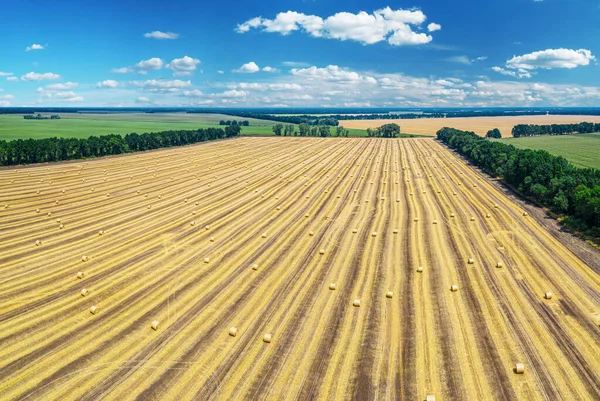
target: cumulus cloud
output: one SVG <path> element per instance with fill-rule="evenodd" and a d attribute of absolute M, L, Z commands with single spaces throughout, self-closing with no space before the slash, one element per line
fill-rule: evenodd
<path fill-rule="evenodd" d="M 187 88 L 191 86 L 191 82 L 189 80 L 185 81 L 179 80 L 156 80 L 152 80 L 142 81 L 132 81 L 131 84 L 143 90 L 151 92 L 160 93 L 169 93 L 178 92 L 182 89 Z"/>
<path fill-rule="evenodd" d="M 245 64 L 240 67 L 239 69 L 233 70 L 233 72 L 240 73 L 255 73 L 259 71 L 260 71 L 260 69 L 256 63 L 252 61 L 250 62 Z"/>
<path fill-rule="evenodd" d="M 144 34 L 144 37 L 162 40 L 167 39 L 177 39 L 179 36 L 179 34 L 170 32 L 152 31 L 152 32 Z"/>
<path fill-rule="evenodd" d="M 249 92 L 245 91 L 240 91 L 233 89 L 220 93 L 212 95 L 216 97 L 231 98 L 241 98 L 245 97 L 249 95 Z"/>
<path fill-rule="evenodd" d="M 146 97 L 138 97 L 135 102 L 139 104 L 153 104 L 154 102 L 154 101 Z"/>
<path fill-rule="evenodd" d="M 60 75 L 59 74 L 49 73 L 40 73 L 30 72 L 20 77 L 22 81 L 35 81 L 50 80 L 59 79 Z"/>
<path fill-rule="evenodd" d="M 202 62 L 198 59 L 193 58 L 186 55 L 182 58 L 177 58 L 172 60 L 171 63 L 167 64 L 166 68 L 171 69 L 174 73 L 175 76 L 183 76 L 190 75 L 196 70 L 196 66 Z"/>
<path fill-rule="evenodd" d="M 217 70 L 217 73 L 220 74 L 224 74 L 224 71 L 222 70 Z"/>
<path fill-rule="evenodd" d="M 532 74 L 528 71 L 524 69 L 517 69 L 516 71 L 510 70 L 505 69 L 497 66 L 493 66 L 492 70 L 499 73 L 503 75 L 510 76 L 518 78 L 531 78 Z"/>
<path fill-rule="evenodd" d="M 263 68 L 262 71 L 269 72 L 279 72 L 279 69 L 268 66 L 267 66 Z"/>
<path fill-rule="evenodd" d="M 6 77 L 14 75 L 13 73 L 5 72 L 1 72 L 0 70 L 0 77 Z"/>
<path fill-rule="evenodd" d="M 6 81 L 13 82 L 15 82 L 19 80 L 18 78 L 13 76 L 10 76 L 6 78 Z"/>
<path fill-rule="evenodd" d="M 106 80 L 99 82 L 95 85 L 99 88 L 116 88 L 120 86 L 120 83 L 114 80 Z"/>
<path fill-rule="evenodd" d="M 134 71 L 132 68 L 128 67 L 121 67 L 123 68 L 119 68 L 111 69 L 111 72 L 114 73 L 124 74 L 127 73 L 133 73 Z"/>
<path fill-rule="evenodd" d="M 332 81 L 355 83 L 356 82 L 364 82 L 370 84 L 375 84 L 378 82 L 374 77 L 362 75 L 356 72 L 343 69 L 336 65 L 330 65 L 323 68 L 319 68 L 315 66 L 303 69 L 292 69 L 291 72 L 293 75 L 303 77 L 307 79 L 316 79 Z"/>
<path fill-rule="evenodd" d="M 182 94 L 182 96 L 187 97 L 201 97 L 205 95 L 199 90 L 195 89 L 196 90 L 188 91 L 184 91 Z"/>
<path fill-rule="evenodd" d="M 9 94 L 5 94 L 7 95 L 0 95 L 0 107 L 9 107 L 11 104 L 11 99 L 12 101 L 15 97 L 16 96 Z"/>
<path fill-rule="evenodd" d="M 81 102 L 85 100 L 83 97 L 77 95 L 75 92 L 71 91 L 59 90 L 66 87 L 73 87 L 78 85 L 73 83 L 67 83 L 70 84 L 75 84 L 73 85 L 66 85 L 62 86 L 61 84 L 55 85 L 49 85 L 45 87 L 47 88 L 38 87 L 36 91 L 41 96 L 45 98 L 51 98 L 56 101 L 63 102 Z"/>
<path fill-rule="evenodd" d="M 136 64 L 135 65 L 136 68 L 143 70 L 160 70 L 163 66 L 164 62 L 159 58 L 149 58 L 151 59 L 141 61 Z"/>
<path fill-rule="evenodd" d="M 590 50 L 582 49 L 576 50 L 560 48 L 558 49 L 548 49 L 527 54 L 520 56 L 516 56 L 506 62 L 506 68 L 517 69 L 532 70 L 540 68 L 544 69 L 563 68 L 571 69 L 580 66 L 585 66 L 589 65 L 590 61 L 595 59 Z"/>
<path fill-rule="evenodd" d="M 45 46 L 43 45 L 38 44 L 34 44 L 30 46 L 27 46 L 26 49 L 27 53 L 28 51 L 37 50 L 41 50 L 45 49 Z"/>
<path fill-rule="evenodd" d="M 63 83 L 46 85 L 46 89 L 49 90 L 67 90 L 72 89 L 78 86 L 80 84 L 73 82 L 67 82 Z"/>
<path fill-rule="evenodd" d="M 388 7 L 374 11 L 372 14 L 362 11 L 356 14 L 345 12 L 337 13 L 324 19 L 315 15 L 308 15 L 292 11 L 282 12 L 276 15 L 275 19 L 267 19 L 260 17 L 253 18 L 237 26 L 236 31 L 240 33 L 245 33 L 253 29 L 261 30 L 265 32 L 274 32 L 287 35 L 294 31 L 300 30 L 314 37 L 320 37 L 329 39 L 348 40 L 356 41 L 365 45 L 386 41 L 390 44 L 397 46 L 426 44 L 433 40 L 432 36 L 415 31 L 425 22 L 427 16 L 420 10 L 407 10 L 401 9 L 395 10 Z M 429 32 L 441 29 L 440 25 L 431 23 Z"/>
<path fill-rule="evenodd" d="M 427 28 L 429 32 L 433 32 L 441 30 L 442 26 L 436 23 L 430 23 L 427 27 Z"/>

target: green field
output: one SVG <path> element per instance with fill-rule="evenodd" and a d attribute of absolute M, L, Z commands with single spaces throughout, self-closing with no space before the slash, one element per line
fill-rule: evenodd
<path fill-rule="evenodd" d="M 504 143 L 511 144 L 519 148 L 528 149 L 538 149 L 545 150 L 554 155 L 559 155 L 564 157 L 576 166 L 600 169 L 600 132 L 593 134 L 581 134 L 557 136 L 545 136 L 501 139 Z"/>
<path fill-rule="evenodd" d="M 250 121 L 250 126 L 242 129 L 243 134 L 272 134 L 272 126 L 277 123 L 272 121 L 235 117 L 217 114 L 158 113 L 126 113 L 104 114 L 70 114 L 64 113 L 59 120 L 26 120 L 20 115 L 0 115 L 0 140 L 7 140 L 31 138 L 64 137 L 71 137 L 86 138 L 92 135 L 120 134 L 154 132 L 169 130 L 183 130 L 205 128 L 225 128 L 219 125 L 219 120 L 246 120 Z"/>

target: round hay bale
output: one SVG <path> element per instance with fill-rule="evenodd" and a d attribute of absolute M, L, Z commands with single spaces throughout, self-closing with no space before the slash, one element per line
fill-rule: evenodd
<path fill-rule="evenodd" d="M 486 218 L 491 218 L 491 214 L 487 213 L 486 216 Z"/>
<path fill-rule="evenodd" d="M 324 255 L 325 253 L 325 249 L 321 248 L 319 251 L 320 256 L 321 255 Z"/>
<path fill-rule="evenodd" d="M 434 395 L 428 395 L 427 394 L 426 399 L 425 401 L 436 401 L 436 399 Z"/>
<path fill-rule="evenodd" d="M 194 209 L 192 212 L 193 215 L 196 215 L 197 213 L 196 209 L 195 211 Z"/>
<path fill-rule="evenodd" d="M 36 240 L 35 244 L 37 245 L 35 246 L 39 246 L 42 245 L 42 241 L 40 240 Z"/>
<path fill-rule="evenodd" d="M 265 234 L 264 232 L 261 236 L 262 238 L 266 238 L 267 236 L 266 232 Z"/>
<path fill-rule="evenodd" d="M 90 313 L 94 315 L 98 313 L 98 308 L 94 305 L 90 307 Z"/>
<path fill-rule="evenodd" d="M 212 236 L 209 238 L 210 242 L 215 242 L 215 238 Z"/>
<path fill-rule="evenodd" d="M 209 263 L 210 262 L 210 258 L 206 257 L 205 257 L 203 261 L 205 263 Z"/>
<path fill-rule="evenodd" d="M 87 296 L 89 292 L 88 291 L 87 289 L 83 288 L 80 292 L 81 296 Z"/>
<path fill-rule="evenodd" d="M 441 190 L 437 190 L 437 193 L 441 193 L 442 191 Z"/>
<path fill-rule="evenodd" d="M 526 216 L 524 217 L 528 216 L 528 212 L 523 212 L 523 216 Z"/>
<path fill-rule="evenodd" d="M 277 205 L 276 210 L 281 210 L 281 208 L 282 207 L 278 206 Z"/>
<path fill-rule="evenodd" d="M 309 216 L 308 212 L 306 215 L 305 213 L 305 218 L 308 218 Z"/>
<path fill-rule="evenodd" d="M 55 200 L 55 204 L 58 205 L 59 204 L 59 200 Z"/>
<path fill-rule="evenodd" d="M 156 321 L 156 320 L 151 323 L 151 328 L 156 331 L 158 329 L 159 321 Z"/>
<path fill-rule="evenodd" d="M 40 209 L 38 207 L 35 211 L 36 213 L 40 213 Z"/>
<path fill-rule="evenodd" d="M 98 235 L 101 236 L 105 233 L 104 232 L 103 230 L 99 230 Z"/>
<path fill-rule="evenodd" d="M 450 216 L 452 218 L 456 217 L 455 216 L 455 213 L 451 213 Z"/>
<path fill-rule="evenodd" d="M 365 203 L 369 203 L 369 200 L 365 200 Z"/>
<path fill-rule="evenodd" d="M 453 292 L 459 291 L 458 290 L 458 289 L 457 285 L 451 285 L 450 287 L 450 291 Z"/>
<path fill-rule="evenodd" d="M 394 229 L 393 232 L 393 234 L 398 234 L 398 229 Z"/>
<path fill-rule="evenodd" d="M 352 231 L 353 234 L 356 234 L 358 231 L 355 227 Z"/>
<path fill-rule="evenodd" d="M 424 194 L 426 194 L 426 191 L 424 190 L 421 192 Z"/>
<path fill-rule="evenodd" d="M 87 262 L 88 261 L 88 257 L 85 255 L 83 255 L 81 259 L 83 262 Z"/>
<path fill-rule="evenodd" d="M 229 330 L 229 335 L 233 337 L 235 337 L 237 334 L 238 329 L 235 327 L 231 327 Z"/>
<path fill-rule="evenodd" d="M 79 279 L 83 279 L 85 275 L 84 272 L 80 271 L 78 272 L 76 277 Z"/>
<path fill-rule="evenodd" d="M 314 236 L 314 232 L 312 231 L 310 231 L 309 234 L 309 236 Z"/>
<path fill-rule="evenodd" d="M 523 363 L 516 363 L 514 370 L 515 373 L 518 374 L 524 374 L 524 372 L 525 368 Z"/>
<path fill-rule="evenodd" d="M 475 217 L 471 216 L 473 217 L 470 217 L 470 221 L 475 221 Z"/>
<path fill-rule="evenodd" d="M 416 216 L 414 219 L 415 222 L 418 222 L 419 220 L 418 216 L 417 218 Z"/>
<path fill-rule="evenodd" d="M 263 342 L 268 343 L 270 343 L 272 338 L 272 334 L 268 333 L 263 336 Z"/>
<path fill-rule="evenodd" d="M 417 268 L 417 272 L 422 273 L 424 269 L 424 268 L 420 266 L 418 267 Z"/>
<path fill-rule="evenodd" d="M 553 293 L 549 291 L 544 293 L 544 298 L 549 300 L 552 299 L 553 295 Z"/>
<path fill-rule="evenodd" d="M 385 201 L 385 197 L 382 197 L 381 200 L 384 201 Z"/>
<path fill-rule="evenodd" d="M 413 194 L 413 192 L 410 192 L 411 197 Z"/>
<path fill-rule="evenodd" d="M 195 221 L 191 221 L 190 225 L 193 226 L 195 226 Z"/>
<path fill-rule="evenodd" d="M 151 205 L 149 205 L 148 204 L 147 209 L 151 209 Z"/>
<path fill-rule="evenodd" d="M 353 302 L 353 306 L 356 307 L 360 307 L 360 299 L 355 299 Z"/>
<path fill-rule="evenodd" d="M 439 221 L 435 220 L 433 222 L 434 226 L 436 224 L 438 224 L 438 222 Z"/>
<path fill-rule="evenodd" d="M 196 200 L 195 205 L 199 205 L 199 202 L 197 201 Z"/>
<path fill-rule="evenodd" d="M 398 198 L 397 197 L 396 202 L 400 202 L 400 198 Z"/>
<path fill-rule="evenodd" d="M 251 266 L 252 270 L 256 270 L 254 271 L 258 270 L 258 264 L 254 264 Z"/>
<path fill-rule="evenodd" d="M 210 230 L 210 225 L 206 225 L 205 228 L 205 230 Z"/>
<path fill-rule="evenodd" d="M 457 192 L 453 192 L 453 195 L 456 196 L 457 194 Z"/>
<path fill-rule="evenodd" d="M 498 268 L 502 268 L 503 266 L 503 262 L 500 261 L 496 263 L 496 267 Z"/>
<path fill-rule="evenodd" d="M 386 298 L 393 298 L 393 293 L 392 291 L 388 291 L 386 294 Z"/>
<path fill-rule="evenodd" d="M 469 258 L 468 260 L 468 264 L 474 264 L 474 259 L 473 258 Z"/>
<path fill-rule="evenodd" d="M 63 229 L 64 227 L 63 223 L 62 225 L 61 223 L 59 226 L 59 229 Z"/>
<path fill-rule="evenodd" d="M 378 236 L 377 235 L 377 232 L 372 232 L 371 236 L 374 237 Z"/>
<path fill-rule="evenodd" d="M 336 290 L 336 283 L 330 283 L 329 285 L 329 289 L 332 290 Z"/>
<path fill-rule="evenodd" d="M 500 205 L 496 204 L 495 203 L 494 208 L 499 208 L 499 206 Z"/>

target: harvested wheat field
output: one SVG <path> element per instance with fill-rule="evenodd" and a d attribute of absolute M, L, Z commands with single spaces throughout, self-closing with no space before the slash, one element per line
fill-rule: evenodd
<path fill-rule="evenodd" d="M 484 137 L 488 131 L 497 127 L 501 132 L 503 137 L 512 137 L 512 129 L 515 125 L 522 124 L 548 125 L 555 124 L 562 124 L 586 122 L 600 122 L 600 116 L 588 116 L 576 115 L 572 116 L 552 115 L 543 115 L 540 116 L 485 117 L 443 118 L 406 119 L 394 120 L 345 120 L 340 122 L 345 128 L 358 129 L 376 128 L 388 123 L 396 123 L 401 126 L 402 133 L 434 136 L 438 130 L 444 127 L 452 127 L 460 130 L 471 131 Z"/>
<path fill-rule="evenodd" d="M 242 138 L 114 158 L 0 171 L 0 400 L 35 400 L 348 399 L 424 400 L 430 394 L 437 400 L 600 400 L 600 266 L 588 266 L 560 243 L 528 213 L 441 145 L 429 139 Z"/>

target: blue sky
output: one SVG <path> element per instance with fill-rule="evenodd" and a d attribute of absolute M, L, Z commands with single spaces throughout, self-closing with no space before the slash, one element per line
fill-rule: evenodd
<path fill-rule="evenodd" d="M 479 0 L 343 1 L 317 0 L 273 1 L 138 1 L 69 1 L 21 0 L 4 3 L 0 25 L 0 106 L 129 106 L 300 107 L 304 106 L 351 107 L 579 106 L 600 106 L 600 70 L 596 56 L 600 54 L 600 0 Z"/>

